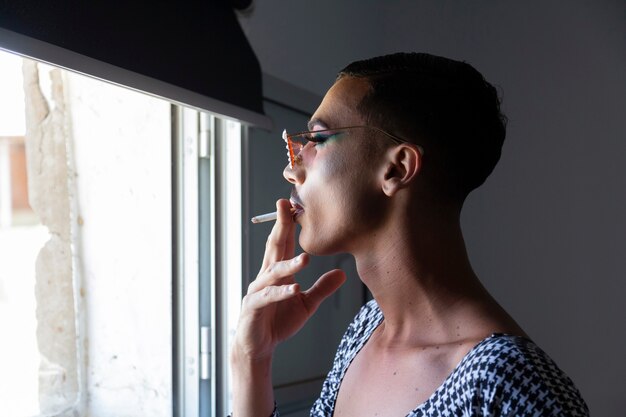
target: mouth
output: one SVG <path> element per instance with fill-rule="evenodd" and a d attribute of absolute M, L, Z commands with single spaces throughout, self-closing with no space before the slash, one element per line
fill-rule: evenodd
<path fill-rule="evenodd" d="M 292 206 L 294 211 L 293 215 L 294 219 L 295 219 L 304 213 L 304 207 L 302 202 L 297 192 L 294 187 L 291 192 L 291 195 L 289 200 Z"/>

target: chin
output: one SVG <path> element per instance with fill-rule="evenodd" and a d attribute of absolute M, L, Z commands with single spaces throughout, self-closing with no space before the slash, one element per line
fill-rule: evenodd
<path fill-rule="evenodd" d="M 333 255 L 335 254 L 342 253 L 338 244 L 324 237 L 319 233 L 315 233 L 311 236 L 302 229 L 299 238 L 299 243 L 302 249 L 307 253 L 317 256 Z"/>

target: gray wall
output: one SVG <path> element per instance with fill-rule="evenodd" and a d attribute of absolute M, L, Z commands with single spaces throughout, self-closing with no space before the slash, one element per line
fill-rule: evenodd
<path fill-rule="evenodd" d="M 344 0 L 293 1 L 261 0 L 240 19 L 265 73 L 322 95 L 339 69 L 352 60 L 403 50 L 425 51 L 468 61 L 503 90 L 504 108 L 510 120 L 502 160 L 486 184 L 470 196 L 462 219 L 472 262 L 483 282 L 529 333 L 573 379 L 588 402 L 593 416 L 621 416 L 626 405 L 625 361 L 626 343 L 626 219 L 626 3 L 619 1 L 560 1 L 528 2 L 399 1 Z"/>

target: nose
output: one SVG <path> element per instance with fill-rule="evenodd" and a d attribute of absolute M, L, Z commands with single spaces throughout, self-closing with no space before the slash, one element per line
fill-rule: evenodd
<path fill-rule="evenodd" d="M 295 164 L 293 170 L 290 165 L 291 164 L 287 164 L 283 171 L 283 175 L 286 180 L 292 184 L 301 184 L 304 180 L 305 173 L 301 163 L 300 164 Z"/>

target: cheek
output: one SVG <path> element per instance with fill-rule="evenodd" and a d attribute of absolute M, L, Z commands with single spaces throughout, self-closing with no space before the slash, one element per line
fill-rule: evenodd
<path fill-rule="evenodd" d="M 350 223 L 354 221 L 360 222 L 366 220 L 363 216 L 367 217 L 369 212 L 377 205 L 376 201 L 380 193 L 377 192 L 376 179 L 371 165 L 364 163 L 356 163 L 357 160 L 346 157 L 338 157 L 328 161 L 324 166 L 320 167 L 316 190 L 322 190 L 318 196 L 320 203 L 326 207 L 326 220 L 332 223 L 341 222 Z"/>
<path fill-rule="evenodd" d="M 348 250 L 353 241 L 369 231 L 380 212 L 376 208 L 379 204 L 375 184 L 375 178 L 372 174 L 371 166 L 364 165 L 339 155 L 334 156 L 325 160 L 318 158 L 316 166 L 310 166 L 301 195 L 307 204 L 307 214 L 304 221 L 300 237 L 300 244 L 305 250 L 318 255 L 330 254 Z"/>
<path fill-rule="evenodd" d="M 354 180 L 358 180 L 355 174 L 355 168 L 351 166 L 349 159 L 341 155 L 335 154 L 332 158 L 328 158 L 324 163 L 319 165 L 316 189 L 321 191 L 320 196 L 321 200 L 326 202 L 328 207 L 338 210 L 346 209 L 349 204 L 349 200 L 356 185 Z"/>
<path fill-rule="evenodd" d="M 363 172 L 363 168 L 360 162 L 360 155 L 346 147 L 334 145 L 326 147 L 319 150 L 314 161 L 312 167 L 315 171 L 320 185 L 326 185 L 328 191 L 339 191 L 346 192 L 354 182 L 359 180 Z"/>
<path fill-rule="evenodd" d="M 334 230 L 345 221 L 344 216 L 351 211 L 350 201 L 353 178 L 343 158 L 337 158 L 335 154 L 328 158 L 321 158 L 322 154 L 318 152 L 318 157 L 313 164 L 308 167 L 306 179 L 301 195 L 307 205 L 307 212 L 311 221 L 315 224 L 316 233 L 324 234 L 326 229 Z"/>
<path fill-rule="evenodd" d="M 374 203 L 370 200 L 375 197 L 380 190 L 377 190 L 375 166 L 377 162 L 362 148 L 349 148 L 342 146 L 330 146 L 319 149 L 307 168 L 306 187 L 314 194 L 314 198 L 329 209 L 334 211 L 347 210 L 367 209 L 368 203 Z"/>
<path fill-rule="evenodd" d="M 341 148 L 334 146 L 326 146 L 317 150 L 315 156 L 312 160 L 311 169 L 317 172 L 318 175 L 322 181 L 329 181 L 342 175 L 346 171 L 347 157 L 341 152 Z"/>

